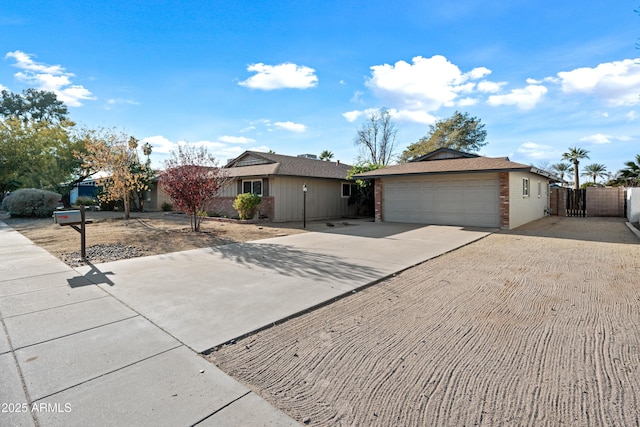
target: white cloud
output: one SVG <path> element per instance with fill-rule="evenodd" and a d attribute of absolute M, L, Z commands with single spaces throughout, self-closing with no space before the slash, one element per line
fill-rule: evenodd
<path fill-rule="evenodd" d="M 471 93 L 475 87 L 475 83 L 470 81 L 482 78 L 491 73 L 489 69 L 482 67 L 475 68 L 465 74 L 455 65 L 439 54 L 429 58 L 419 56 L 412 58 L 412 64 L 400 60 L 393 65 L 388 64 L 371 66 L 372 76 L 365 82 L 368 88 L 388 105 L 401 109 L 435 111 L 444 106 L 454 106 L 459 93 Z"/>
<path fill-rule="evenodd" d="M 348 122 L 352 122 L 356 121 L 359 117 L 365 117 L 371 115 L 372 113 L 376 113 L 380 111 L 378 108 L 369 108 L 364 110 L 355 110 L 348 112 L 342 113 L 342 115 Z M 390 109 L 389 112 L 393 118 L 393 111 L 398 111 L 394 109 Z"/>
<path fill-rule="evenodd" d="M 416 123 L 427 124 L 431 124 L 435 123 L 436 119 L 434 116 L 425 111 L 405 110 L 400 110 L 390 109 L 389 112 L 392 118 L 401 123 L 404 122 Z"/>
<path fill-rule="evenodd" d="M 9 91 L 8 87 L 4 86 L 5 85 L 0 84 L 0 91 L 6 90 Z"/>
<path fill-rule="evenodd" d="M 525 142 L 515 151 L 531 159 L 552 159 L 558 157 L 558 154 L 553 147 L 547 145 L 539 144 L 532 142 Z"/>
<path fill-rule="evenodd" d="M 146 137 L 141 140 L 142 143 L 147 143 L 151 144 L 152 148 L 152 153 L 157 154 L 167 154 L 176 148 L 175 144 L 163 136 L 159 135 L 154 136 Z"/>
<path fill-rule="evenodd" d="M 458 105 L 462 107 L 475 105 L 477 104 L 479 100 L 474 98 L 467 97 L 467 98 L 460 99 L 458 102 Z"/>
<path fill-rule="evenodd" d="M 490 93 L 496 93 L 500 91 L 503 86 L 507 84 L 506 82 L 498 82 L 482 81 L 477 84 L 477 89 L 479 92 Z"/>
<path fill-rule="evenodd" d="M 624 116 L 630 121 L 635 121 L 637 118 L 637 113 L 635 110 L 631 110 Z"/>
<path fill-rule="evenodd" d="M 274 126 L 278 128 L 293 132 L 305 132 L 307 127 L 303 124 L 296 123 L 289 121 L 285 121 L 287 122 L 274 122 Z"/>
<path fill-rule="evenodd" d="M 244 144 L 257 142 L 254 139 L 241 136 L 239 137 L 226 135 L 219 138 L 217 138 L 221 141 L 225 143 L 229 143 Z"/>
<path fill-rule="evenodd" d="M 140 103 L 134 100 L 129 99 L 115 98 L 111 98 L 113 99 L 108 99 L 106 103 L 105 109 L 110 110 L 117 106 L 122 104 L 138 106 Z"/>
<path fill-rule="evenodd" d="M 205 147 L 209 153 L 215 157 L 219 162 L 219 166 L 223 166 L 228 159 L 233 159 L 247 150 L 267 152 L 270 148 L 266 146 L 257 146 L 249 148 L 240 145 L 216 141 L 203 140 L 191 142 L 181 141 L 174 142 L 165 137 L 160 135 L 148 137 L 142 139 L 142 143 L 149 142 L 152 146 L 152 157 L 158 158 L 158 156 L 164 158 L 172 151 L 177 150 L 178 146 L 192 145 L 199 147 Z M 157 164 L 156 167 L 164 167 L 160 164 Z"/>
<path fill-rule="evenodd" d="M 33 60 L 33 55 L 25 53 L 21 51 L 15 51 L 6 53 L 5 58 L 12 58 L 17 62 L 13 65 L 21 70 L 14 75 L 17 79 L 31 85 L 37 89 L 54 92 L 60 101 L 64 102 L 67 106 L 74 107 L 81 106 L 83 100 L 91 100 L 96 99 L 89 90 L 80 85 L 76 85 L 72 84 L 71 77 L 75 77 L 74 73 L 67 72 L 61 65 L 49 65 L 37 62 Z"/>
<path fill-rule="evenodd" d="M 547 89 L 545 86 L 537 85 L 529 85 L 522 89 L 513 89 L 510 93 L 501 95 L 493 95 L 489 96 L 487 103 L 492 106 L 509 105 L 515 105 L 522 110 L 528 110 L 534 108 L 538 102 L 540 102 L 543 96 L 547 93 Z"/>
<path fill-rule="evenodd" d="M 599 134 L 595 134 L 580 138 L 579 140 L 582 142 L 586 142 L 594 144 L 607 144 L 611 143 L 612 136 L 598 133 Z"/>
<path fill-rule="evenodd" d="M 436 119 L 433 115 L 423 110 L 400 110 L 393 108 L 387 110 L 392 118 L 401 123 L 403 122 L 410 123 L 431 124 L 435 123 Z M 367 117 L 374 113 L 377 113 L 381 110 L 377 108 L 371 108 L 364 110 L 355 110 L 343 113 L 342 116 L 349 122 L 353 122 L 362 117 Z"/>
<path fill-rule="evenodd" d="M 347 112 L 341 114 L 348 122 L 353 122 L 355 121 L 364 114 L 362 111 L 356 110 L 355 110 Z"/>
<path fill-rule="evenodd" d="M 575 69 L 571 71 L 557 73 L 564 93 L 581 93 L 592 94 L 604 100 L 612 106 L 635 105 L 640 103 L 640 63 L 640 59 L 627 59 L 620 61 L 616 61 L 600 64 L 593 68 L 584 67 Z"/>
<path fill-rule="evenodd" d="M 580 138 L 579 141 L 594 144 L 609 144 L 614 141 L 629 141 L 634 139 L 627 135 L 615 136 L 604 134 L 599 133 Z"/>
<path fill-rule="evenodd" d="M 350 102 L 357 103 L 362 103 L 362 97 L 364 94 L 364 92 L 360 91 L 355 91 L 354 94 L 350 100 Z"/>
<path fill-rule="evenodd" d="M 302 66 L 291 63 L 286 63 L 275 65 L 268 65 L 261 63 L 253 64 L 247 67 L 247 71 L 255 72 L 257 73 L 246 80 L 239 82 L 239 85 L 248 87 L 253 89 L 270 90 L 289 88 L 300 89 L 305 89 L 317 86 L 318 80 L 314 69 L 306 66 Z"/>

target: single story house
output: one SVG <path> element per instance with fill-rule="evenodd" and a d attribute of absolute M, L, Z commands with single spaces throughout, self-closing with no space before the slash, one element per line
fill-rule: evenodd
<path fill-rule="evenodd" d="M 355 175 L 354 178 L 375 180 L 375 221 L 486 227 L 511 229 L 545 216 L 549 211 L 549 183 L 558 179 L 547 172 L 531 166 L 510 161 L 507 157 L 492 158 L 445 148 L 441 148 L 409 162 Z"/>
<path fill-rule="evenodd" d="M 306 220 L 316 220 L 352 216 L 356 214 L 356 206 L 349 202 L 354 182 L 346 178 L 351 166 L 340 162 L 319 160 L 312 155 L 292 156 L 252 151 L 246 151 L 236 158 L 229 161 L 223 168 L 229 179 L 228 185 L 220 191 L 219 195 L 208 208 L 209 213 L 236 218 L 238 213 L 231 207 L 238 194 L 247 193 L 257 193 L 262 199 L 258 214 L 262 218 L 273 222 L 302 221 L 305 202 L 303 186 L 306 186 Z M 167 195 L 159 188 L 157 181 L 152 184 L 151 205 L 159 209 L 164 201 L 171 202 Z"/>

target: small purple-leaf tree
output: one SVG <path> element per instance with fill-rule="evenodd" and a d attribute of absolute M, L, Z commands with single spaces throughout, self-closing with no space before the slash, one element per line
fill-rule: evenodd
<path fill-rule="evenodd" d="M 224 170 L 218 167 L 216 159 L 203 147 L 197 147 L 190 145 L 180 145 L 176 151 L 170 151 L 170 157 L 164 163 L 165 169 L 160 176 L 160 184 L 162 188 L 169 196 L 177 208 L 190 215 L 191 219 L 191 230 L 199 233 L 201 221 L 206 214 L 207 206 L 228 183 L 228 178 Z"/>

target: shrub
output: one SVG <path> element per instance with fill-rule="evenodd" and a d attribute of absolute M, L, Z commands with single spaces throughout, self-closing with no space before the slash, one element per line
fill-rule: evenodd
<path fill-rule="evenodd" d="M 259 195 L 248 193 L 244 193 L 239 195 L 238 195 L 233 204 L 233 208 L 239 213 L 240 219 L 244 220 L 253 218 L 257 210 L 258 206 L 262 200 Z"/>
<path fill-rule="evenodd" d="M 174 205 L 168 202 L 163 202 L 161 205 L 161 207 L 162 211 L 167 212 L 173 211 Z"/>
<path fill-rule="evenodd" d="M 34 189 L 20 189 L 12 193 L 4 199 L 2 205 L 3 209 L 9 212 L 12 216 L 33 217 L 44 217 L 51 216 L 53 212 L 56 208 L 61 198 L 60 194 L 49 191 Z"/>
<path fill-rule="evenodd" d="M 76 200 L 74 204 L 77 206 L 94 206 L 98 205 L 98 201 L 90 197 L 85 196 L 81 196 L 76 199 Z"/>

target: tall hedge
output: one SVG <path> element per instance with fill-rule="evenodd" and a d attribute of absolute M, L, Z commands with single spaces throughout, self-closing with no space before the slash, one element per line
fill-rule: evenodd
<path fill-rule="evenodd" d="M 8 211 L 12 216 L 25 217 L 44 217 L 51 216 L 61 199 L 61 195 L 57 193 L 49 191 L 36 189 L 20 189 L 5 197 L 2 203 L 2 209 Z"/>

